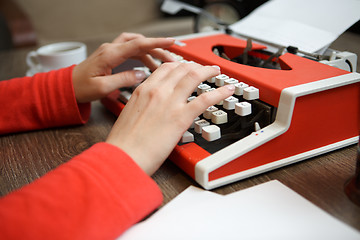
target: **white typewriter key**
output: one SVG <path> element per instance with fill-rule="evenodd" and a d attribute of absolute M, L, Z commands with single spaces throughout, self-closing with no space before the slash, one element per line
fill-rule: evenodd
<path fill-rule="evenodd" d="M 209 85 L 205 84 L 200 84 L 197 88 L 197 95 L 201 95 L 203 93 L 207 90 L 211 88 Z"/>
<path fill-rule="evenodd" d="M 180 61 L 183 60 L 183 57 L 179 55 L 178 55 L 174 56 L 174 57 L 176 61 Z"/>
<path fill-rule="evenodd" d="M 188 131 L 186 131 L 183 135 L 181 139 L 181 143 L 186 143 L 195 141 L 194 140 L 194 135 Z"/>
<path fill-rule="evenodd" d="M 239 102 L 239 99 L 236 98 L 232 96 L 229 97 L 224 100 L 223 107 L 228 110 L 232 110 L 235 109 L 235 104 Z"/>
<path fill-rule="evenodd" d="M 228 120 L 227 114 L 226 112 L 222 110 L 219 110 L 214 112 L 213 111 L 211 121 L 215 124 L 222 124 L 227 122 Z"/>
<path fill-rule="evenodd" d="M 215 125 L 210 125 L 202 128 L 202 137 L 208 141 L 213 141 L 221 138 L 221 132 L 219 127 Z"/>
<path fill-rule="evenodd" d="M 250 87 L 244 89 L 243 91 L 243 95 L 244 99 L 249 100 L 254 100 L 259 98 L 259 89 L 258 89 L 254 87 L 250 86 Z"/>
<path fill-rule="evenodd" d="M 213 78 L 210 78 L 206 81 L 210 83 L 215 83 L 215 77 L 211 77 Z"/>
<path fill-rule="evenodd" d="M 223 105 L 224 101 L 222 99 L 220 102 L 215 105 L 221 105 L 219 106 Z"/>
<path fill-rule="evenodd" d="M 239 102 L 241 103 L 236 103 L 235 108 L 235 113 L 239 115 L 240 116 L 245 116 L 250 115 L 252 111 L 251 104 L 247 102 Z"/>
<path fill-rule="evenodd" d="M 224 84 L 227 85 L 232 84 L 236 85 L 235 84 L 239 83 L 239 81 L 233 78 L 229 78 L 229 79 L 224 80 Z"/>
<path fill-rule="evenodd" d="M 121 91 L 119 95 L 119 100 L 123 102 L 123 103 L 127 103 L 130 98 L 131 98 L 132 94 L 131 92 L 127 91 Z"/>
<path fill-rule="evenodd" d="M 171 52 L 172 53 L 170 53 L 173 58 L 177 61 L 180 61 L 184 59 L 182 56 Z"/>
<path fill-rule="evenodd" d="M 134 67 L 133 70 L 143 71 L 145 73 L 145 77 L 148 78 L 151 74 L 151 72 L 149 68 L 147 67 Z"/>
<path fill-rule="evenodd" d="M 235 92 L 234 94 L 239 96 L 243 95 L 243 90 L 248 87 L 249 87 L 249 85 L 245 83 L 241 82 L 240 82 L 236 84 L 235 85 Z"/>
<path fill-rule="evenodd" d="M 215 85 L 219 87 L 224 86 L 224 82 L 226 79 L 230 79 L 229 78 L 228 76 L 224 74 L 221 74 L 215 77 Z"/>
<path fill-rule="evenodd" d="M 196 98 L 196 96 L 190 96 L 187 100 L 187 102 L 190 102 Z"/>
<path fill-rule="evenodd" d="M 190 129 L 194 129 L 195 125 L 195 122 L 201 119 L 198 117 L 196 117 L 192 123 L 190 127 Z"/>
<path fill-rule="evenodd" d="M 201 134 L 202 132 L 202 128 L 205 126 L 207 126 L 211 124 L 207 121 L 205 120 L 199 120 L 195 122 L 195 126 L 194 128 L 195 132 Z"/>
<path fill-rule="evenodd" d="M 193 93 L 196 93 L 196 95 L 199 87 L 200 86 L 204 83 L 200 83 L 193 91 Z"/>
<path fill-rule="evenodd" d="M 203 114 L 204 118 L 209 119 L 211 119 L 212 115 L 212 111 L 213 112 L 218 110 L 218 108 L 214 106 L 211 106 L 207 108 Z"/>
<path fill-rule="evenodd" d="M 210 88 L 204 91 L 207 92 L 214 91 L 216 89 L 214 88 Z"/>

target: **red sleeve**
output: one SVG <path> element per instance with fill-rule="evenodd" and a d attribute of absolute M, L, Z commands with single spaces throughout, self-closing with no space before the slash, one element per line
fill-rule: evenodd
<path fill-rule="evenodd" d="M 32 183 L 0 199 L 0 239 L 114 239 L 129 227 L 143 218 L 162 203 L 162 194 L 155 182 L 142 171 L 132 160 L 128 155 L 116 147 L 105 143 L 99 143 Z"/>
<path fill-rule="evenodd" d="M 90 113 L 90 104 L 77 104 L 74 93 L 72 81 L 72 71 L 74 66 L 46 73 L 40 73 L 30 77 L 15 78 L 10 80 L 0 81 L 0 104 L 1 108 L 0 115 L 0 134 L 54 127 L 60 126 L 80 124 L 84 123 L 88 120 Z"/>

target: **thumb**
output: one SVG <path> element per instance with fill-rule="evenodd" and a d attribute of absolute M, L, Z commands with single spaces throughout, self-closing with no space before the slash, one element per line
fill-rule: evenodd
<path fill-rule="evenodd" d="M 112 88 L 115 89 L 123 87 L 127 87 L 135 85 L 141 82 L 146 78 L 146 74 L 144 71 L 140 70 L 127 70 L 129 71 L 124 71 L 119 73 L 107 76 L 106 75 L 107 81 L 111 82 Z"/>

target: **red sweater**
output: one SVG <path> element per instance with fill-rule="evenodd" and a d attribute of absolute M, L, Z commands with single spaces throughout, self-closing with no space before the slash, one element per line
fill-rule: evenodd
<path fill-rule="evenodd" d="M 98 143 L 39 179 L 5 196 L 0 199 L 0 239 L 114 239 L 129 227 L 143 218 L 162 203 L 162 194 L 155 182 L 140 169 L 127 154 L 120 149 L 107 143 Z M 90 115 L 90 104 L 76 104 L 72 83 L 72 67 L 61 70 L 38 74 L 33 77 L 24 77 L 0 82 L 0 134 L 68 125 L 72 125 L 85 123 Z"/>

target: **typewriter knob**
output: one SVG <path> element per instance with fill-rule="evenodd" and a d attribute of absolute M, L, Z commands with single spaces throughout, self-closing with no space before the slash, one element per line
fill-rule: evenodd
<path fill-rule="evenodd" d="M 219 1 L 215 2 L 209 3 L 204 6 L 204 9 L 219 19 L 227 25 L 229 25 L 237 21 L 242 17 L 239 12 L 231 2 L 223 1 Z M 195 32 L 203 32 L 217 30 L 221 30 L 219 29 L 226 27 L 224 26 L 220 26 L 216 23 L 214 22 L 206 16 L 202 14 L 200 14 L 195 17 L 195 23 L 194 28 Z"/>
<path fill-rule="evenodd" d="M 202 14 L 195 16 L 194 31 L 197 32 L 203 32 L 224 29 L 226 29 L 227 26 L 236 22 L 247 15 L 257 7 L 267 0 L 205 0 L 203 5 L 203 9 L 210 13 L 221 21 L 226 25 L 222 26 L 217 24 L 206 16 Z"/>

